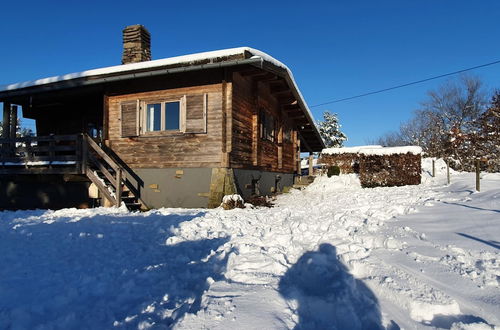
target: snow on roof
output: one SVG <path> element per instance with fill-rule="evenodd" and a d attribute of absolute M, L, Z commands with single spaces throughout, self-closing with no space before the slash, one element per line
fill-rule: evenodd
<path fill-rule="evenodd" d="M 322 151 L 323 154 L 335 154 L 358 153 L 364 155 L 381 155 L 404 154 L 409 153 L 417 155 L 422 153 L 422 148 L 418 146 L 387 147 L 383 147 L 379 145 L 374 145 L 370 146 L 360 146 L 356 147 L 336 148 L 327 148 Z"/>
<path fill-rule="evenodd" d="M 257 57 L 259 57 L 266 61 L 283 68 L 288 69 L 284 64 L 263 52 L 247 47 L 233 48 L 192 54 L 142 62 L 114 66 L 95 69 L 90 70 L 45 78 L 36 80 L 17 83 L 0 86 L 0 91 L 6 91 L 42 85 L 79 78 L 120 73 L 124 73 L 139 70 L 159 68 L 170 65 L 193 62 L 221 57 L 232 56 L 245 53 L 246 50 Z"/>
<path fill-rule="evenodd" d="M 311 121 L 315 120 L 302 94 L 299 89 L 291 71 L 286 65 L 269 55 L 259 50 L 248 47 L 233 48 L 206 52 L 204 52 L 167 58 L 128 64 L 95 69 L 35 80 L 5 85 L 0 85 L 0 93 L 4 91 L 11 91 L 24 88 L 45 85 L 58 82 L 67 81 L 79 78 L 85 78 L 123 73 L 131 73 L 138 70 L 155 69 L 157 70 L 163 67 L 180 64 L 185 64 L 224 57 L 229 57 L 237 55 L 245 55 L 246 52 L 252 54 L 251 59 L 260 59 L 283 69 L 286 71 L 301 102 L 304 106 L 305 111 Z"/>
<path fill-rule="evenodd" d="M 358 153 L 365 155 L 384 155 L 401 154 L 405 154 L 410 153 L 416 155 L 418 155 L 422 153 L 422 148 L 418 146 L 404 146 L 400 147 L 389 147 L 383 148 L 367 149 L 363 149 Z"/>
<path fill-rule="evenodd" d="M 384 148 L 380 145 L 368 145 L 364 146 L 349 147 L 333 148 L 329 148 L 323 149 L 322 154 L 336 154 L 353 153 L 357 153 L 361 150 L 363 149 L 367 149 Z"/>

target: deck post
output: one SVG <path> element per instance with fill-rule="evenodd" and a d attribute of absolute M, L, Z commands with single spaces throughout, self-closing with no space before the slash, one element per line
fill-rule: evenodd
<path fill-rule="evenodd" d="M 6 139 L 10 138 L 10 132 L 11 110 L 11 104 L 7 102 L 3 102 L 3 114 L 2 123 L 3 121 L 2 130 L 2 138 Z M 2 156 L 8 156 L 8 153 L 9 143 L 5 143 L 1 145 L 0 145 L 2 152 L 1 151 Z"/>
<path fill-rule="evenodd" d="M 88 155 L 88 146 L 87 137 L 85 134 L 81 134 L 79 140 L 81 144 L 79 159 L 80 161 L 80 173 L 85 174 L 87 169 Z"/>
<path fill-rule="evenodd" d="M 10 137 L 11 139 L 15 139 L 16 137 L 17 127 L 17 123 L 18 115 L 17 117 L 18 112 L 18 108 L 17 105 L 11 105 L 10 127 Z M 15 145 L 15 141 L 11 142 Z"/>
<path fill-rule="evenodd" d="M 313 163 L 314 157 L 313 159 L 313 154 L 311 151 L 309 154 L 309 176 L 313 176 L 314 172 L 313 174 Z"/>
<path fill-rule="evenodd" d="M 2 138 L 8 138 L 10 137 L 10 133 L 11 109 L 11 104 L 4 101 L 3 106 L 3 117 L 2 119 L 3 123 L 2 134 Z"/>
<path fill-rule="evenodd" d="M 119 167 L 117 170 L 116 168 L 116 207 L 120 207 L 122 198 L 122 171 Z"/>

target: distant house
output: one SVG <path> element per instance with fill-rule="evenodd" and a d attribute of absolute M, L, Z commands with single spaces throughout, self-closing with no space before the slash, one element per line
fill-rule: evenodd
<path fill-rule="evenodd" d="M 131 207 L 153 208 L 164 207 L 213 207 L 218 205 L 223 195 L 235 192 L 247 197 L 253 194 L 267 194 L 293 184 L 293 176 L 300 172 L 300 152 L 315 152 L 323 149 L 323 142 L 313 122 L 313 118 L 288 68 L 265 53 L 246 47 L 214 51 L 151 61 L 149 32 L 141 25 L 125 27 L 122 65 L 97 69 L 0 87 L 0 100 L 3 104 L 4 126 L 0 152 L 0 208 L 19 208 L 88 206 L 96 193 L 88 195 L 91 184 L 108 203 L 117 205 L 124 201 Z M 23 117 L 35 119 L 37 136 L 30 138 L 15 138 L 14 128 L 18 107 L 22 108 Z"/>

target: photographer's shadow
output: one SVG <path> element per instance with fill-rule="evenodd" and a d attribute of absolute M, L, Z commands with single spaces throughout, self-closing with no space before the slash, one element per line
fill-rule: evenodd
<path fill-rule="evenodd" d="M 310 251 L 301 256 L 295 265 L 289 269 L 279 283 L 279 290 L 285 299 L 295 300 L 297 304 L 298 321 L 294 329 L 383 329 L 378 301 L 372 291 L 361 281 L 356 279 L 349 273 L 347 268 L 338 260 L 335 247 L 329 244 L 322 244 L 317 251 Z M 396 326 L 391 328 L 396 329 L 400 327 Z"/>

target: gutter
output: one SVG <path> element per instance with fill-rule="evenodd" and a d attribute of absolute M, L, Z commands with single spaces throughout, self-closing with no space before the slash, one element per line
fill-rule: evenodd
<path fill-rule="evenodd" d="M 208 69 L 221 68 L 233 66 L 246 65 L 246 64 L 253 65 L 257 64 L 261 69 L 263 65 L 263 59 L 259 57 L 257 58 L 253 58 L 231 61 L 204 64 L 165 69 L 134 73 L 120 74 L 112 76 L 92 79 L 92 77 L 77 78 L 69 80 L 45 84 L 45 85 L 32 86 L 10 91 L 9 90 L 0 92 L 0 99 L 6 99 L 10 97 L 16 97 L 36 93 L 59 90 L 63 89 L 100 84 L 119 81 L 163 75 L 186 72 Z"/>

